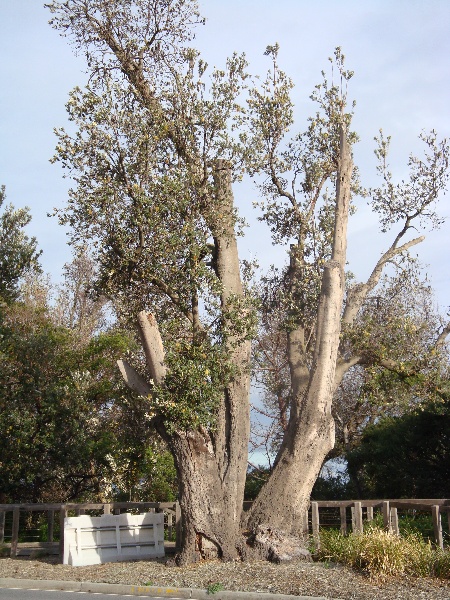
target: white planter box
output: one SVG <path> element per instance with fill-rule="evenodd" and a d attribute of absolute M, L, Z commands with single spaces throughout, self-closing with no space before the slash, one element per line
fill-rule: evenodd
<path fill-rule="evenodd" d="M 118 515 L 105 515 L 98 517 L 90 517 L 85 515 L 77 517 L 67 517 L 64 521 L 64 564 L 76 566 L 99 564 L 107 562 L 134 560 L 162 557 L 164 556 L 164 513 L 146 513 L 139 515 L 126 514 Z"/>

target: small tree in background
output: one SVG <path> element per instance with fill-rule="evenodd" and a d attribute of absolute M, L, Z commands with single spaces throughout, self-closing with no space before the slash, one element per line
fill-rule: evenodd
<path fill-rule="evenodd" d="M 41 269 L 39 263 L 39 257 L 41 253 L 37 248 L 37 242 L 34 237 L 30 238 L 26 235 L 24 230 L 31 220 L 28 208 L 16 209 L 11 204 L 5 206 L 0 217 L 0 300 L 9 302 L 17 298 L 20 280 L 28 273 L 39 273 Z M 1 185 L 0 192 L 0 208 L 3 206 L 6 198 L 5 187 Z"/>

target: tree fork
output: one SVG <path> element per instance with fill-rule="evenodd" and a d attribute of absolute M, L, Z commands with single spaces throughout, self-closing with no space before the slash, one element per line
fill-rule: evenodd
<path fill-rule="evenodd" d="M 297 410 L 292 412 L 288 429 L 276 460 L 273 472 L 261 491 L 248 514 L 247 525 L 253 532 L 268 525 L 283 532 L 285 536 L 294 535 L 299 537 L 298 543 L 302 545 L 302 516 L 307 509 L 312 488 L 325 458 L 334 445 L 334 423 L 331 412 L 340 330 L 340 322 L 344 290 L 344 269 L 346 257 L 346 240 L 352 170 L 353 166 L 350 147 L 345 130 L 341 125 L 340 138 L 340 154 L 337 172 L 335 222 L 332 256 L 323 273 L 317 320 L 317 333 L 313 361 L 307 388 L 296 395 Z M 283 554 L 282 545 L 278 551 Z M 289 496 L 284 490 L 289 489 Z"/>

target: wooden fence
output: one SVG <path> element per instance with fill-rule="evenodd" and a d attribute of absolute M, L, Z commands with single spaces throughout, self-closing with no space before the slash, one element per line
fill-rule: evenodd
<path fill-rule="evenodd" d="M 380 509 L 383 519 L 383 523 L 386 530 L 398 535 L 399 531 L 398 510 L 411 510 L 427 512 L 431 512 L 435 545 L 444 548 L 444 543 L 442 523 L 442 515 L 447 514 L 449 533 L 450 531 L 450 499 L 395 499 L 394 500 L 328 501 L 312 501 L 310 509 L 310 519 L 312 534 L 316 544 L 320 544 L 320 509 L 329 508 L 339 508 L 340 516 L 340 529 L 343 534 L 347 534 L 348 524 L 348 511 L 350 510 L 351 517 L 350 521 L 353 532 L 362 532 L 364 516 L 368 522 L 374 519 L 374 509 Z"/>
<path fill-rule="evenodd" d="M 179 503 L 149 502 L 114 502 L 110 503 L 23 504 L 0 504 L 0 545 L 5 543 L 5 514 L 12 511 L 12 522 L 10 552 L 11 557 L 16 557 L 22 548 L 31 548 L 39 550 L 56 550 L 62 560 L 64 548 L 64 519 L 71 513 L 77 516 L 89 511 L 97 511 L 104 514 L 119 514 L 123 512 L 135 510 L 142 512 L 164 512 L 166 536 L 165 549 L 169 554 L 180 548 L 182 524 Z M 320 545 L 321 509 L 335 509 L 339 509 L 340 531 L 347 534 L 349 523 L 353 532 L 363 532 L 363 519 L 370 521 L 374 518 L 374 509 L 381 511 L 385 529 L 395 534 L 399 534 L 398 510 L 410 510 L 431 512 L 435 545 L 443 549 L 444 543 L 442 524 L 442 514 L 447 515 L 449 532 L 450 532 L 450 499 L 397 499 L 393 500 L 380 500 L 312 501 L 304 520 L 304 532 L 312 535 L 316 543 Z M 19 543 L 19 529 L 21 516 L 31 512 L 47 513 L 47 542 Z M 54 542 L 55 518 L 59 518 L 59 542 Z M 244 502 L 244 509 L 248 509 L 252 502 Z M 324 525 L 324 511 L 322 510 L 322 525 Z"/>
<path fill-rule="evenodd" d="M 49 552 L 56 551 L 62 560 L 64 552 L 64 520 L 70 513 L 76 516 L 84 514 L 88 511 L 95 511 L 101 514 L 117 514 L 134 510 L 141 512 L 163 512 L 165 516 L 165 529 L 167 540 L 165 544 L 165 550 L 169 553 L 176 551 L 181 545 L 181 511 L 178 503 L 150 502 L 114 502 L 112 503 L 80 503 L 50 504 L 0 504 L 0 544 L 5 544 L 5 533 L 6 513 L 12 512 L 11 542 L 5 546 L 10 547 L 10 557 L 16 557 L 21 550 L 45 551 Z M 20 517 L 30 513 L 42 512 L 46 514 L 47 526 L 47 542 L 19 542 Z M 54 541 L 55 520 L 59 518 L 59 542 Z"/>

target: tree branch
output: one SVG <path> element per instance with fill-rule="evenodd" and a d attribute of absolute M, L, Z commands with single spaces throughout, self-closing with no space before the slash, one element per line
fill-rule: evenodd
<path fill-rule="evenodd" d="M 381 256 L 366 283 L 353 286 L 348 292 L 343 317 L 343 324 L 352 325 L 367 296 L 376 286 L 379 282 L 384 268 L 393 258 L 417 244 L 422 242 L 426 237 L 423 236 L 413 239 L 399 247 L 395 247 L 400 238 L 397 235 L 396 239 L 389 249 Z"/>
<path fill-rule="evenodd" d="M 446 339 L 450 333 L 450 321 L 443 329 L 443 330 L 439 335 L 435 343 L 435 347 L 437 348 L 441 348 L 445 345 Z"/>
<path fill-rule="evenodd" d="M 153 380 L 157 385 L 161 384 L 166 374 L 166 368 L 164 364 L 164 350 L 163 345 L 156 320 L 152 314 L 145 311 L 141 311 L 138 316 L 138 329 L 149 369 Z"/>
<path fill-rule="evenodd" d="M 148 383 L 127 361 L 123 360 L 118 360 L 117 363 L 124 380 L 127 386 L 132 390 L 137 393 L 141 396 L 148 396 L 152 391 L 152 387 Z"/>

